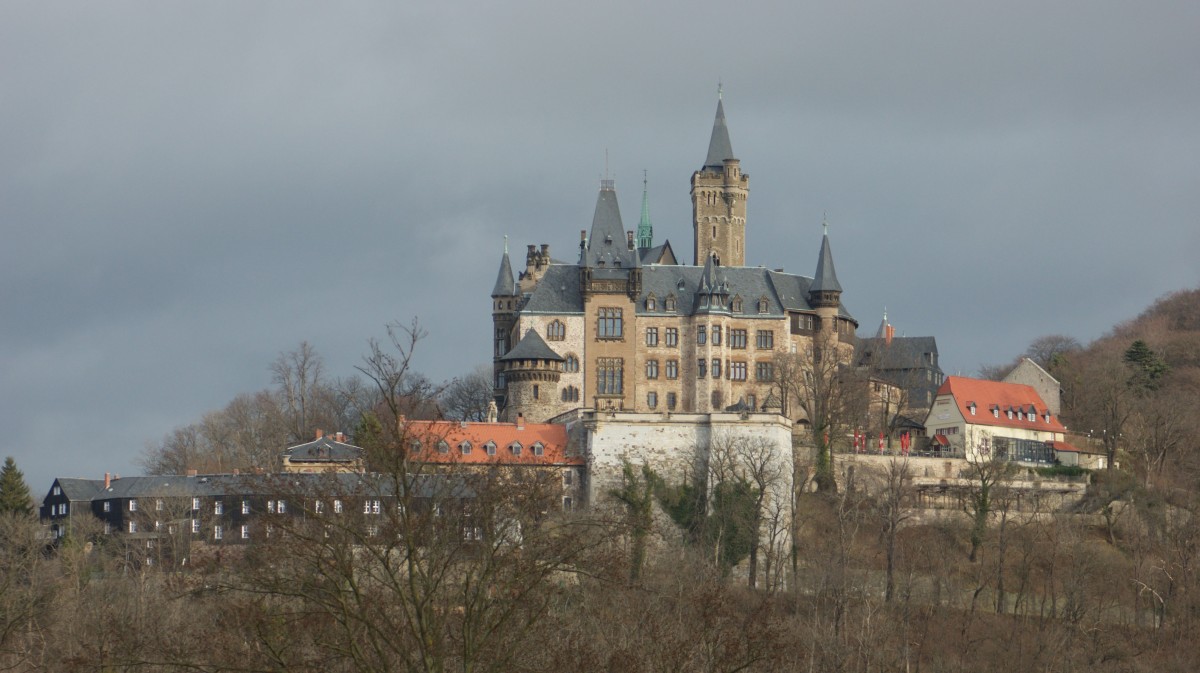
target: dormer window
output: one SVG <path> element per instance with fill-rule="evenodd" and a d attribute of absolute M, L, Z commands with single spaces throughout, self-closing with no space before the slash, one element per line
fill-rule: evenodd
<path fill-rule="evenodd" d="M 443 440 L 439 440 L 437 444 L 437 449 L 438 453 L 446 454 L 449 453 L 449 446 L 447 442 Z"/>
<path fill-rule="evenodd" d="M 538 456 L 544 455 L 544 446 L 541 442 L 537 442 L 532 445 L 532 449 L 533 455 Z"/>
<path fill-rule="evenodd" d="M 410 453 L 418 453 L 421 451 L 422 447 L 420 440 L 415 439 L 409 442 Z"/>
<path fill-rule="evenodd" d="M 741 296 L 735 296 L 732 301 L 732 311 L 739 313 L 743 311 L 743 302 Z"/>
<path fill-rule="evenodd" d="M 472 449 L 472 445 L 470 441 L 463 441 L 460 445 L 460 450 L 463 455 L 467 455 L 471 453 Z"/>
<path fill-rule="evenodd" d="M 761 297 L 758 302 L 758 313 L 763 314 L 768 312 L 769 308 L 768 301 L 766 297 Z"/>
<path fill-rule="evenodd" d="M 657 302 L 655 297 L 652 293 L 645 299 L 645 307 L 647 311 L 653 311 L 657 310 Z"/>
<path fill-rule="evenodd" d="M 970 415 L 975 416 L 976 414 L 976 406 L 974 402 L 969 402 L 968 404 L 968 408 Z"/>
<path fill-rule="evenodd" d="M 508 446 L 513 456 L 521 456 L 522 446 L 519 442 L 514 442 Z"/>
<path fill-rule="evenodd" d="M 664 309 L 667 311 L 676 311 L 676 300 L 674 295 L 668 295 L 664 303 Z"/>
<path fill-rule="evenodd" d="M 497 446 L 494 442 L 490 441 L 485 444 L 485 448 L 487 455 L 492 456 L 496 455 Z"/>

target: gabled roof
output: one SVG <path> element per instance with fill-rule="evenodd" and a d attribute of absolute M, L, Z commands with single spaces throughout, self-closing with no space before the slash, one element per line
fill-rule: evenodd
<path fill-rule="evenodd" d="M 326 463 L 353 462 L 362 458 L 363 449 L 347 443 L 340 442 L 329 436 L 325 436 L 310 442 L 289 447 L 283 452 L 292 462 L 322 462 Z"/>
<path fill-rule="evenodd" d="M 892 337 L 890 345 L 884 338 L 876 337 L 859 339 L 856 348 L 855 363 L 861 366 L 869 366 L 882 370 L 911 369 L 922 369 L 926 368 L 936 371 L 941 371 L 936 361 L 932 363 L 925 362 L 924 353 L 938 354 L 936 338 L 931 336 L 922 337 Z"/>
<path fill-rule="evenodd" d="M 952 397 L 959 411 L 968 424 L 1016 428 L 1054 432 L 1065 432 L 1065 428 L 1057 418 L 1051 415 L 1048 423 L 1044 418 L 1048 412 L 1047 406 L 1034 389 L 1028 385 L 950 376 L 944 382 L 937 392 L 938 396 L 947 395 Z M 1031 408 L 1036 410 L 1035 419 L 1030 420 L 1026 414 Z M 976 408 L 975 415 L 971 414 L 969 407 L 973 402 Z M 1008 418 L 1008 410 L 1014 411 L 1014 418 Z M 1021 420 L 1015 416 L 1018 410 L 1022 412 Z M 998 412 L 993 414 L 993 408 Z"/>
<path fill-rule="evenodd" d="M 540 360 L 563 361 L 564 359 L 548 346 L 535 329 L 530 328 L 516 345 L 510 351 L 500 358 L 501 361 L 528 360 Z"/>
<path fill-rule="evenodd" d="M 678 265 L 677 259 L 668 239 L 663 244 L 647 248 L 639 248 L 639 253 L 642 265 L 656 264 L 673 265 Z"/>
<path fill-rule="evenodd" d="M 707 155 L 703 169 L 708 170 L 723 170 L 725 159 L 735 159 L 731 146 L 723 105 L 723 100 L 719 98 L 716 114 Z"/>
<path fill-rule="evenodd" d="M 503 423 L 428 421 L 409 421 L 404 426 L 410 442 L 420 442 L 420 450 L 409 454 L 410 460 L 433 464 L 522 465 L 547 466 L 583 466 L 587 461 L 581 456 L 568 455 L 568 438 L 566 426 L 557 424 L 525 423 L 520 426 L 514 423 Z M 492 442 L 496 448 L 494 455 L 489 455 L 485 447 Z M 532 448 L 539 442 L 542 446 L 542 454 L 537 456 Z M 510 448 L 516 442 L 522 447 L 518 456 Z M 469 452 L 463 452 L 464 441 L 470 444 Z M 445 451 L 440 451 L 438 445 L 445 442 Z"/>
<path fill-rule="evenodd" d="M 87 501 L 152 497 L 237 497 L 316 493 L 335 495 L 394 495 L 395 481 L 390 475 L 347 473 L 286 473 L 275 474 L 160 475 L 116 478 L 110 480 L 108 489 L 104 488 L 104 480 L 69 479 L 61 478 L 55 480 L 73 500 Z M 414 495 L 425 496 L 451 488 L 456 497 L 470 497 L 470 493 L 462 486 L 445 477 L 430 475 L 411 476 L 408 483 L 414 490 Z M 84 495 L 88 497 L 72 497 L 72 493 Z"/>

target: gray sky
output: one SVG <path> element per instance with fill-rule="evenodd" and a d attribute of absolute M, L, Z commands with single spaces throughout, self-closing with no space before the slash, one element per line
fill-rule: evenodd
<path fill-rule="evenodd" d="M 96 3 L 0 3 L 0 453 L 15 456 L 39 498 L 55 476 L 133 474 L 144 446 L 235 397 L 270 385 L 269 361 L 307 339 L 324 356 L 330 375 L 348 375 L 387 322 L 418 317 L 431 336 L 419 349 L 420 368 L 437 381 L 490 361 L 489 299 L 506 233 L 520 263 L 525 243 L 550 243 L 555 257 L 573 261 L 579 230 L 588 227 L 607 151 L 627 227 L 637 226 L 643 170 L 648 170 L 656 240 L 666 237 L 691 261 L 689 177 L 703 162 L 721 80 L 734 150 L 751 176 L 747 261 L 812 275 L 825 212 L 845 301 L 866 332 L 875 330 L 885 306 L 899 334 L 937 336 L 945 370 L 972 375 L 980 364 L 1008 360 L 1040 334 L 1066 333 L 1088 342 L 1167 292 L 1200 284 L 1200 39 L 1200 2 L 1003 2 L 708 3 L 704 2 L 303 3 L 289 2 Z"/>

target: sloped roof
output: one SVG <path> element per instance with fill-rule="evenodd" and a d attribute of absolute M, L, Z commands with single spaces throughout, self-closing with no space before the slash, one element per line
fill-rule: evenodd
<path fill-rule="evenodd" d="M 923 337 L 893 337 L 889 345 L 884 338 L 875 337 L 859 339 L 856 349 L 855 362 L 860 365 L 869 365 L 882 370 L 899 369 L 929 368 L 941 371 L 939 366 L 924 361 L 924 353 L 938 354 L 935 336 Z"/>
<path fill-rule="evenodd" d="M 514 423 L 506 423 L 427 421 L 409 421 L 404 428 L 411 441 L 420 441 L 420 451 L 410 454 L 410 460 L 433 464 L 518 465 L 549 466 L 583 466 L 587 461 L 581 456 L 568 455 L 568 435 L 565 425 L 538 423 L 526 423 L 519 427 Z M 496 453 L 490 456 L 485 448 L 490 441 L 496 445 Z M 522 447 L 519 455 L 514 455 L 510 448 L 516 442 Z M 533 445 L 542 443 L 542 455 L 534 455 Z M 464 454 L 462 444 L 469 441 L 470 451 Z M 446 452 L 439 451 L 438 444 L 445 442 Z"/>
<path fill-rule="evenodd" d="M 70 479 L 60 478 L 56 480 L 72 500 L 83 500 L 87 501 L 147 497 L 165 497 L 264 496 L 297 493 L 308 493 L 393 495 L 395 480 L 389 475 L 347 473 L 287 473 L 283 474 L 255 474 L 169 475 L 126 477 L 111 479 L 107 490 L 103 480 Z M 468 497 L 465 487 L 454 483 L 447 477 L 428 475 L 411 476 L 408 483 L 414 490 L 414 495 L 428 495 L 450 487 L 462 497 Z M 72 493 L 88 496 L 75 498 Z"/>
<path fill-rule="evenodd" d="M 503 255 L 498 273 L 497 279 L 492 292 L 492 297 L 503 296 L 510 296 L 516 294 L 516 287 L 510 261 L 509 255 L 506 249 Z"/>
<path fill-rule="evenodd" d="M 340 442 L 329 436 L 325 436 L 310 442 L 289 447 L 283 453 L 294 462 L 326 462 L 330 463 L 351 462 L 361 459 L 363 452 L 362 448 L 346 443 Z"/>
<path fill-rule="evenodd" d="M 1050 416 L 1049 422 L 1045 421 L 1047 406 L 1034 389 L 1029 385 L 983 380 L 964 377 L 949 376 L 937 391 L 938 396 L 951 395 L 957 407 L 967 422 L 971 424 L 1056 432 L 1064 432 L 1065 428 L 1056 416 Z M 1006 411 L 1010 410 L 1023 412 L 1020 421 L 1015 415 L 1010 420 Z M 1032 408 L 1036 410 L 1035 419 L 1029 420 L 1025 412 Z M 969 407 L 973 402 L 977 412 L 972 416 Z M 992 408 L 998 409 L 998 414 L 993 415 Z"/>
<path fill-rule="evenodd" d="M 501 361 L 526 360 L 540 360 L 563 361 L 563 357 L 550 348 L 534 328 L 530 328 L 523 337 L 510 351 L 500 358 Z"/>
<path fill-rule="evenodd" d="M 828 236 L 826 233 L 823 237 L 815 276 L 809 292 L 841 292 L 842 288 L 837 278 Z"/>
<path fill-rule="evenodd" d="M 592 225 L 583 259 L 584 265 L 628 269 L 640 266 L 640 258 L 636 250 L 629 250 L 627 235 L 621 219 L 615 190 L 607 180 L 598 195 Z"/>
<path fill-rule="evenodd" d="M 718 104 L 707 155 L 703 168 L 707 169 L 723 170 L 724 160 L 735 158 L 731 146 L 723 105 L 723 100 L 719 98 Z"/>

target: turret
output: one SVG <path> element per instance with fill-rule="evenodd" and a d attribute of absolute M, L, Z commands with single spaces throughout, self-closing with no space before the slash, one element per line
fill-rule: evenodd
<path fill-rule="evenodd" d="M 507 354 L 511 346 L 512 330 L 515 325 L 520 298 L 513 276 L 508 250 L 506 236 L 505 246 L 496 281 L 491 295 L 493 304 L 493 343 L 494 395 L 498 402 L 502 405 L 505 385 L 500 358 Z"/>
<path fill-rule="evenodd" d="M 809 288 L 808 297 L 809 304 L 814 308 L 819 320 L 818 332 L 822 341 L 838 339 L 838 327 L 837 322 L 841 307 L 840 298 L 843 289 L 837 279 L 826 224 L 816 270 L 813 281 Z"/>
<path fill-rule="evenodd" d="M 648 180 L 644 177 L 641 217 L 639 223 L 637 233 L 637 247 L 641 250 L 646 250 L 653 247 L 653 228 L 649 217 L 648 194 Z"/>
<path fill-rule="evenodd" d="M 558 413 L 560 409 L 558 386 L 563 369 L 564 358 L 551 349 L 536 331 L 531 327 L 511 351 L 499 359 L 507 388 L 507 394 L 501 420 L 507 422 L 515 422 L 520 414 L 528 422 L 544 422 Z"/>

